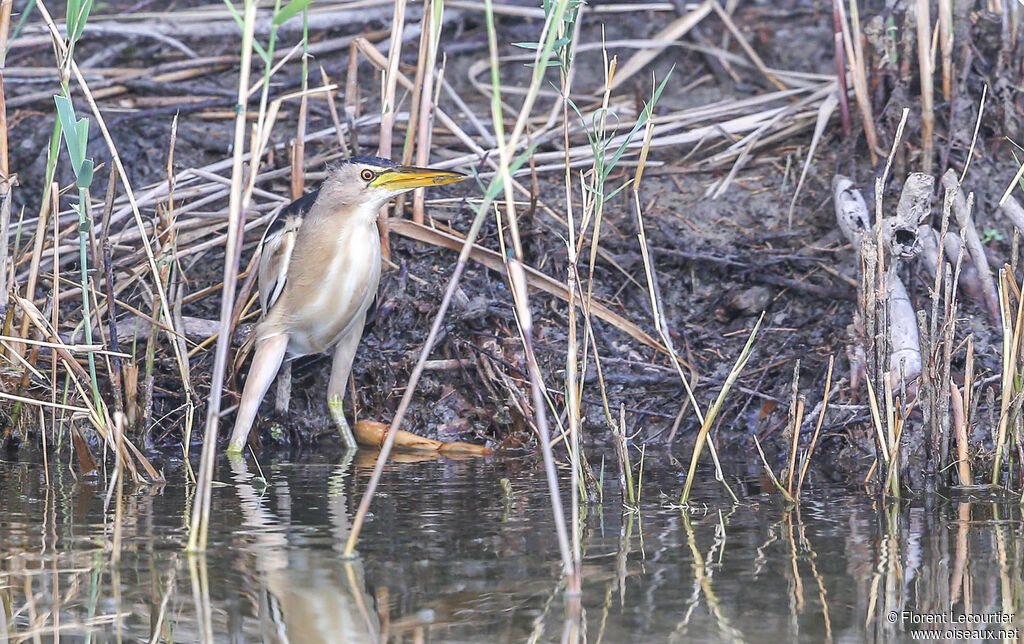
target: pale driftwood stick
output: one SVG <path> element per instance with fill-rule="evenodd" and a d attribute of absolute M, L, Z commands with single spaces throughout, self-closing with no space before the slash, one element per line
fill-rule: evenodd
<path fill-rule="evenodd" d="M 908 176 L 903 188 L 894 216 L 885 219 L 883 223 L 883 235 L 892 255 L 899 259 L 909 259 L 921 252 L 921 245 L 918 238 L 918 227 L 927 220 L 931 213 L 932 194 L 934 185 L 934 177 L 928 174 L 915 172 Z"/>
<path fill-rule="evenodd" d="M 1004 201 L 1000 205 L 1000 211 L 1009 219 L 1022 235 L 1024 235 L 1024 208 L 1016 198 L 1011 195 Z"/>
<path fill-rule="evenodd" d="M 891 348 L 889 367 L 889 376 L 894 390 L 903 382 L 910 383 L 921 375 L 922 361 L 919 331 L 915 311 L 904 286 L 897 273 L 898 263 L 894 261 L 886 278 L 886 294 L 889 305 L 889 333 Z"/>
<path fill-rule="evenodd" d="M 918 236 L 922 248 L 921 255 L 922 266 L 927 273 L 930 281 L 935 282 L 936 272 L 939 268 L 939 232 L 927 225 L 921 225 L 918 231 Z M 984 306 L 983 290 L 978 275 L 977 269 L 969 255 L 965 253 L 961 262 L 958 285 L 964 295 L 977 301 Z M 943 259 L 954 268 L 963 246 L 962 240 L 959 235 L 953 232 L 946 232 Z"/>
<path fill-rule="evenodd" d="M 832 182 L 833 201 L 837 224 L 846 238 L 854 248 L 859 257 L 865 239 L 869 237 L 872 228 L 870 212 L 860 190 L 856 188 L 850 179 L 841 175 L 834 175 Z M 850 385 L 853 390 L 858 389 L 866 371 L 867 355 L 863 341 L 866 333 L 862 311 L 865 309 L 864 293 L 858 299 L 859 305 L 853 321 L 847 328 L 849 340 L 847 351 L 850 364 Z"/>
<path fill-rule="evenodd" d="M 945 260 L 955 269 L 958 258 L 963 257 L 960 261 L 959 286 L 965 294 L 985 306 L 984 288 L 982 284 L 978 270 L 970 255 L 966 250 L 964 243 L 960 235 L 951 231 L 947 231 L 944 241 Z"/>
<path fill-rule="evenodd" d="M 861 191 L 855 187 L 852 181 L 843 175 L 835 175 L 832 182 L 833 198 L 837 223 L 847 239 L 859 253 L 862 239 L 871 231 L 871 216 Z"/>
<path fill-rule="evenodd" d="M 920 375 L 922 363 L 919 332 L 915 313 L 905 288 L 897 273 L 900 255 L 893 252 L 894 259 L 885 275 L 885 294 L 889 307 L 889 336 L 891 349 L 889 361 L 889 376 L 895 388 L 901 381 L 909 383 Z M 859 255 L 872 229 L 870 213 L 861 193 L 848 178 L 837 174 L 833 179 L 833 194 L 837 223 Z M 925 207 L 918 190 L 926 187 L 927 181 L 924 177 L 914 177 L 914 181 L 908 180 L 909 192 L 906 188 L 896 216 L 881 222 L 884 234 L 889 227 L 903 232 L 902 223 L 894 225 L 894 221 L 899 222 L 921 219 L 930 206 Z M 918 232 L 916 224 L 911 234 L 913 241 L 907 248 L 900 244 L 902 250 L 914 250 L 919 253 L 923 245 L 917 243 Z M 851 355 L 851 363 L 860 359 L 865 350 L 861 347 L 856 347 Z M 902 235 L 893 235 L 894 240 Z"/>
<path fill-rule="evenodd" d="M 978 270 L 980 282 L 984 291 L 984 298 L 987 309 L 994 323 L 998 326 L 1000 318 L 999 298 L 987 257 L 971 215 L 971 210 L 961 188 L 956 173 L 950 168 L 942 177 L 942 184 L 947 191 L 951 191 L 954 195 L 953 202 L 953 211 L 961 230 L 968 251 Z"/>

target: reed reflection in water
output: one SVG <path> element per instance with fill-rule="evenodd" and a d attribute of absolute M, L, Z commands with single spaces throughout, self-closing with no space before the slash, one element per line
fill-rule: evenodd
<path fill-rule="evenodd" d="M 1024 540 L 1020 505 L 978 496 L 889 503 L 848 490 L 808 489 L 801 507 L 789 509 L 750 480 L 738 505 L 723 497 L 713 483 L 694 492 L 704 504 L 685 510 L 673 505 L 680 486 L 679 472 L 651 457 L 646 461 L 641 511 L 626 511 L 610 481 L 602 504 L 587 508 L 583 535 L 583 594 L 576 612 L 568 609 L 542 472 L 533 460 L 495 458 L 469 461 L 404 459 L 390 464 L 354 561 L 340 555 L 374 455 L 359 455 L 353 463 L 329 453 L 296 461 L 264 462 L 261 471 L 241 460 L 220 463 L 210 550 L 204 557 L 185 554 L 189 492 L 180 469 L 170 468 L 166 486 L 115 489 L 108 505 L 101 484 L 76 480 L 59 464 L 0 461 L 0 641 L 301 642 L 422 641 L 664 641 L 907 641 L 914 626 L 903 615 L 1012 615 L 1007 623 L 972 627 L 1017 630 L 1024 607 Z"/>

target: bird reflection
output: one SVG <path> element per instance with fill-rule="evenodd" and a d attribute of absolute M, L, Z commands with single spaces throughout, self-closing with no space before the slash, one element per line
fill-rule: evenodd
<path fill-rule="evenodd" d="M 263 642 L 289 644 L 352 642 L 375 642 L 379 640 L 380 624 L 371 599 L 365 590 L 364 574 L 361 562 L 343 560 L 340 555 L 349 534 L 350 524 L 343 484 L 351 463 L 351 453 L 335 467 L 328 484 L 328 513 L 331 526 L 331 548 L 296 547 L 288 542 L 289 519 L 286 506 L 277 514 L 269 508 L 262 490 L 262 480 L 249 471 L 246 462 L 240 458 L 231 459 L 231 468 L 246 528 L 255 539 L 249 548 L 255 556 L 259 594 L 257 608 Z"/>

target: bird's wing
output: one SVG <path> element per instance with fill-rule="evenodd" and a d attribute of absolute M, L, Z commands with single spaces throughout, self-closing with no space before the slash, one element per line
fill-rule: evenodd
<path fill-rule="evenodd" d="M 318 191 L 314 191 L 293 202 L 281 210 L 266 230 L 260 244 L 261 252 L 258 276 L 258 286 L 262 311 L 265 316 L 280 296 L 286 284 L 291 256 L 297 234 L 306 214 L 312 207 L 318 196 Z"/>

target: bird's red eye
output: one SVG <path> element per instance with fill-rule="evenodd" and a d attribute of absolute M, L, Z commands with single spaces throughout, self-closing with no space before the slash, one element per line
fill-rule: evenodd
<path fill-rule="evenodd" d="M 375 173 L 369 169 L 363 169 L 360 175 L 364 181 L 371 181 L 375 177 Z"/>

